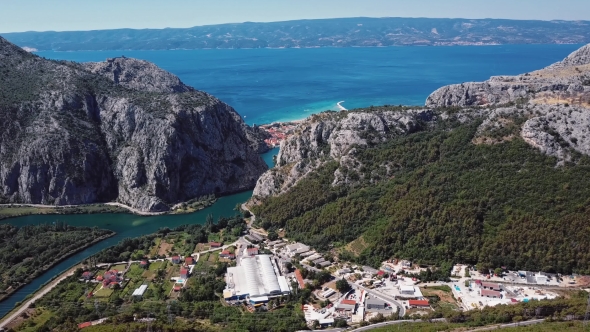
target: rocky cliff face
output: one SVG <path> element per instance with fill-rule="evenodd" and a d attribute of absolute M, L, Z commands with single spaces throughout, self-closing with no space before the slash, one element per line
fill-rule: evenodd
<path fill-rule="evenodd" d="M 280 151 L 277 157 L 277 167 L 270 170 L 261 176 L 254 190 L 253 197 L 260 198 L 279 194 L 288 190 L 302 178 L 328 161 L 337 160 L 342 168 L 356 168 L 361 166 L 354 158 L 355 151 L 360 148 L 381 143 L 391 138 L 413 132 L 436 118 L 431 111 L 419 109 L 401 109 L 399 110 L 387 110 L 344 112 L 336 113 L 332 112 L 324 113 L 312 116 L 299 125 L 298 132 L 280 144 Z M 335 185 L 354 182 L 339 168 L 336 172 Z"/>
<path fill-rule="evenodd" d="M 165 211 L 173 204 L 206 194 L 225 194 L 252 188 L 258 178 L 267 168 L 255 149 L 261 143 L 231 107 L 211 96 L 185 85 L 175 76 L 145 61 L 124 58 L 110 59 L 103 63 L 79 64 L 46 60 L 27 53 L 0 38 L 0 107 L 4 116 L 0 121 L 0 201 L 11 202 L 65 205 L 115 200 L 143 211 Z"/>
<path fill-rule="evenodd" d="M 363 166 L 354 157 L 356 150 L 374 144 L 433 125 L 439 120 L 453 119 L 462 122 L 482 121 L 473 140 L 473 144 L 496 144 L 519 136 L 532 146 L 549 155 L 556 157 L 558 165 L 571 160 L 574 153 L 590 155 L 590 45 L 586 45 L 560 62 L 543 69 L 522 75 L 494 77 L 487 81 L 452 85 L 440 88 L 428 97 L 425 110 L 396 110 L 372 112 L 368 110 L 351 112 L 329 113 L 313 116 L 301 124 L 297 134 L 282 143 L 278 157 L 278 165 L 261 176 L 254 191 L 255 198 L 259 199 L 284 193 L 315 169 L 329 161 L 337 161 L 340 167 L 334 172 L 335 179 L 333 185 L 354 184 L 355 180 L 348 177 L 346 170 L 357 169 Z M 380 165 L 387 170 L 392 165 Z"/>
<path fill-rule="evenodd" d="M 520 135 L 524 140 L 544 153 L 558 158 L 560 164 L 570 160 L 573 150 L 587 155 L 590 150 L 590 136 L 588 124 L 590 101 L 590 45 L 586 45 L 569 55 L 564 60 L 537 71 L 516 76 L 505 76 L 493 77 L 485 82 L 468 83 L 446 86 L 435 91 L 427 98 L 426 105 L 430 107 L 470 107 L 477 106 L 484 109 L 487 118 L 482 125 L 480 132 L 490 128 L 491 123 L 497 128 L 502 128 L 502 122 L 497 121 L 497 107 L 502 105 L 503 120 L 508 116 L 518 116 L 527 118 L 520 128 Z"/>

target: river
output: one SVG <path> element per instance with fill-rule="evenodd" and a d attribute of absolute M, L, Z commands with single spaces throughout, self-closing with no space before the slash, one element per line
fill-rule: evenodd
<path fill-rule="evenodd" d="M 8 219 L 2 222 L 20 226 L 30 224 L 51 223 L 57 220 L 63 221 L 72 226 L 84 226 L 115 230 L 116 235 L 98 243 L 66 259 L 50 269 L 30 283 L 21 288 L 11 296 L 0 303 L 0 317 L 4 316 L 13 309 L 16 303 L 23 300 L 26 296 L 33 293 L 41 286 L 73 265 L 100 251 L 117 243 L 124 238 L 137 237 L 155 232 L 164 227 L 173 228 L 181 225 L 192 224 L 204 224 L 207 215 L 212 214 L 215 220 L 221 216 L 231 216 L 237 213 L 235 209 L 236 205 L 243 203 L 251 197 L 252 191 L 248 191 L 219 198 L 214 205 L 203 210 L 190 214 L 147 216 L 140 216 L 122 213 L 118 214 L 90 214 L 82 215 L 78 214 L 62 215 L 33 215 Z M 278 153 L 278 147 L 262 155 L 269 167 L 273 167 L 273 156 Z"/>

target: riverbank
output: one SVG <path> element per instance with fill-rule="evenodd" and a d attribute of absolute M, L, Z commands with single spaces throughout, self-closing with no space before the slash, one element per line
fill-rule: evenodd
<path fill-rule="evenodd" d="M 64 254 L 45 265 L 41 269 L 37 270 L 26 279 L 22 283 L 15 287 L 8 289 L 5 293 L 0 295 L 0 302 L 1 302 L 11 297 L 17 291 L 31 282 L 36 278 L 49 270 L 61 262 L 74 255 L 92 246 L 97 243 L 107 239 L 116 235 L 116 232 L 110 230 L 110 233 L 93 239 L 89 242 L 85 242 L 83 245 Z"/>
<path fill-rule="evenodd" d="M 95 214 L 118 213 L 130 213 L 141 216 L 154 216 L 168 214 L 181 214 L 197 212 L 210 206 L 216 202 L 217 198 L 208 198 L 201 200 L 193 200 L 186 202 L 179 203 L 173 206 L 171 211 L 159 212 L 151 212 L 141 211 L 117 202 L 113 202 L 94 204 L 57 206 L 37 204 L 0 204 L 0 221 L 6 219 L 26 216 L 31 215 L 59 215 L 82 214 Z"/>
<path fill-rule="evenodd" d="M 16 307 L 10 312 L 6 315 L 0 319 L 0 329 L 4 328 L 8 325 L 15 319 L 29 308 L 31 304 L 38 300 L 50 291 L 57 285 L 66 278 L 74 274 L 75 270 L 81 265 L 77 265 L 72 267 L 46 284 L 35 293 L 26 301 Z"/>
<path fill-rule="evenodd" d="M 128 210 L 117 206 L 109 206 L 105 204 L 72 205 L 64 206 L 57 206 L 33 204 L 0 204 L 0 220 L 31 215 L 45 215 L 84 214 L 107 213 L 128 213 Z"/>

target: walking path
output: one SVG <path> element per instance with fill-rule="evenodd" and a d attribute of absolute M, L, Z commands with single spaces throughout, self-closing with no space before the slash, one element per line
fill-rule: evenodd
<path fill-rule="evenodd" d="M 78 266 L 76 266 L 65 272 L 45 286 L 39 291 L 35 293 L 35 295 L 27 301 L 22 304 L 17 310 L 10 313 L 0 323 L 0 328 L 5 328 L 9 323 L 27 310 L 31 304 L 39 299 L 49 292 L 57 285 L 66 278 L 74 274 Z"/>
<path fill-rule="evenodd" d="M 8 204 L 0 204 L 0 207 L 24 207 L 47 208 L 57 208 L 55 209 L 64 208 L 72 208 L 83 207 L 85 204 L 79 205 L 54 205 L 32 204 L 20 204 L 10 203 Z M 94 203 L 97 204 L 101 204 L 120 207 L 126 209 L 135 214 L 140 215 L 146 216 L 161 215 L 169 212 L 151 212 L 141 211 L 121 203 L 115 202 L 108 202 L 106 203 Z"/>

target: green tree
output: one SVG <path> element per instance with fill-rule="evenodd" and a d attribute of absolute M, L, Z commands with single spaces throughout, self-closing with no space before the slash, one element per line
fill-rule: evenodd
<path fill-rule="evenodd" d="M 348 292 L 351 288 L 350 284 L 345 279 L 341 279 L 336 282 L 336 287 L 340 293 L 344 293 Z"/>

